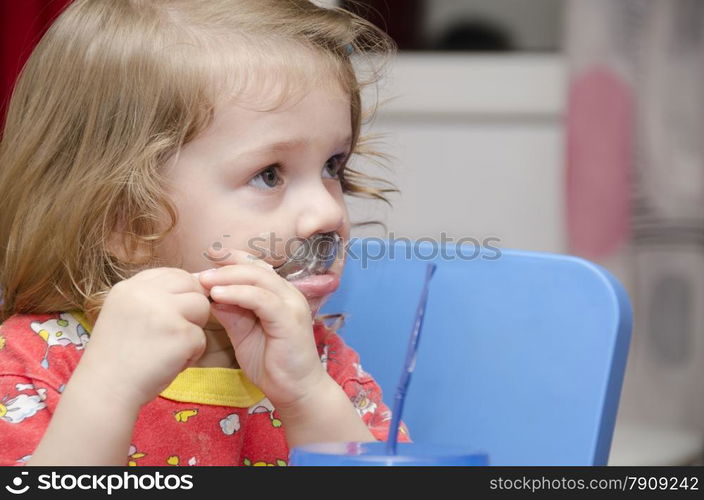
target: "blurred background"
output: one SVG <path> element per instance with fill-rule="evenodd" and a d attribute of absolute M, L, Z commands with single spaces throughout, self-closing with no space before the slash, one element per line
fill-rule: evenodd
<path fill-rule="evenodd" d="M 381 84 L 366 93 L 367 104 L 378 99 L 384 104 L 366 132 L 384 135 L 381 150 L 393 157 L 390 172 L 358 160 L 357 167 L 390 179 L 402 192 L 392 196 L 393 209 L 381 203 L 349 199 L 354 221 L 382 220 L 387 226 L 359 226 L 352 236 L 427 238 L 499 238 L 501 247 L 574 254 L 604 265 L 621 280 L 634 303 L 635 325 L 610 461 L 611 465 L 667 465 L 702 464 L 704 456 L 704 140 L 704 0 L 314 0 L 321 5 L 347 7 L 385 29 L 398 43 L 400 52 Z M 69 0 L 0 0 L 0 106 L 5 106 L 17 72 L 45 28 Z"/>
<path fill-rule="evenodd" d="M 368 131 L 387 134 L 385 151 L 396 157 L 389 176 L 402 192 L 393 198 L 393 210 L 380 203 L 350 201 L 357 221 L 380 218 L 388 227 L 364 226 L 357 229 L 354 236 L 455 238 L 499 238 L 501 247 L 574 254 L 594 261 L 611 270 L 628 290 L 635 310 L 634 330 L 610 460 L 611 465 L 659 465 L 702 464 L 704 435 L 704 104 L 704 0 L 374 0 L 350 2 L 340 1 L 320 2 L 348 7 L 386 30 L 397 42 L 401 52 L 379 89 L 369 89 L 368 102 L 387 100 Z M 364 167 L 371 173 L 386 174 L 371 163 Z"/>

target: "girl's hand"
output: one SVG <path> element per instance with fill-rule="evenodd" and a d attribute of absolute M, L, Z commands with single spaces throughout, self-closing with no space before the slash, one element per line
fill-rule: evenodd
<path fill-rule="evenodd" d="M 276 407 L 290 407 L 314 392 L 327 375 L 320 361 L 314 340 L 311 312 L 306 298 L 293 284 L 281 277 L 265 262 L 246 252 L 229 249 L 230 257 L 217 262 L 220 268 L 200 273 L 200 283 L 210 292 L 212 313 L 224 327 L 233 345 L 238 363 L 250 380 L 261 389 Z"/>
<path fill-rule="evenodd" d="M 181 269 L 164 267 L 145 270 L 114 285 L 108 294 L 92 332 L 90 341 L 77 369 L 84 375 L 97 381 L 100 387 L 126 404 L 142 405 L 152 400 L 171 383 L 178 373 L 198 359 L 205 349 L 206 341 L 203 329 L 209 316 L 210 306 L 205 289 L 200 284 L 197 277 Z"/>

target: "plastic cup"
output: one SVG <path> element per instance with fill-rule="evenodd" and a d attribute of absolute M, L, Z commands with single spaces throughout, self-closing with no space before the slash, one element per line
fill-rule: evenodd
<path fill-rule="evenodd" d="M 483 452 L 445 446 L 408 443 L 398 443 L 396 455 L 386 455 L 386 442 L 348 442 L 346 443 L 319 443 L 295 447 L 291 451 L 289 459 L 289 465 L 294 466 L 485 466 L 489 465 L 488 454 Z"/>

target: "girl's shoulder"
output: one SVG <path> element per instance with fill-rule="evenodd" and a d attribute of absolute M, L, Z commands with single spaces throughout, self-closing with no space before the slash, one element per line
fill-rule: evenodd
<path fill-rule="evenodd" d="M 89 333 L 81 320 L 80 315 L 69 311 L 63 312 L 32 314 L 15 314 L 6 319 L 0 326 L 0 375 L 12 374 L 47 380 L 67 381 L 76 366 L 89 339 Z"/>

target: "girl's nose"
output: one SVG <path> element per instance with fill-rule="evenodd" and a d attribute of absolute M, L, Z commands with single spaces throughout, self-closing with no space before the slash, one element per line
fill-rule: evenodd
<path fill-rule="evenodd" d="M 344 224 L 346 213 L 345 203 L 342 198 L 338 199 L 333 196 L 323 185 L 314 191 L 310 190 L 302 194 L 301 205 L 301 209 L 298 216 L 296 232 L 299 237 L 307 238 L 316 233 L 333 232 L 340 232 Z"/>

